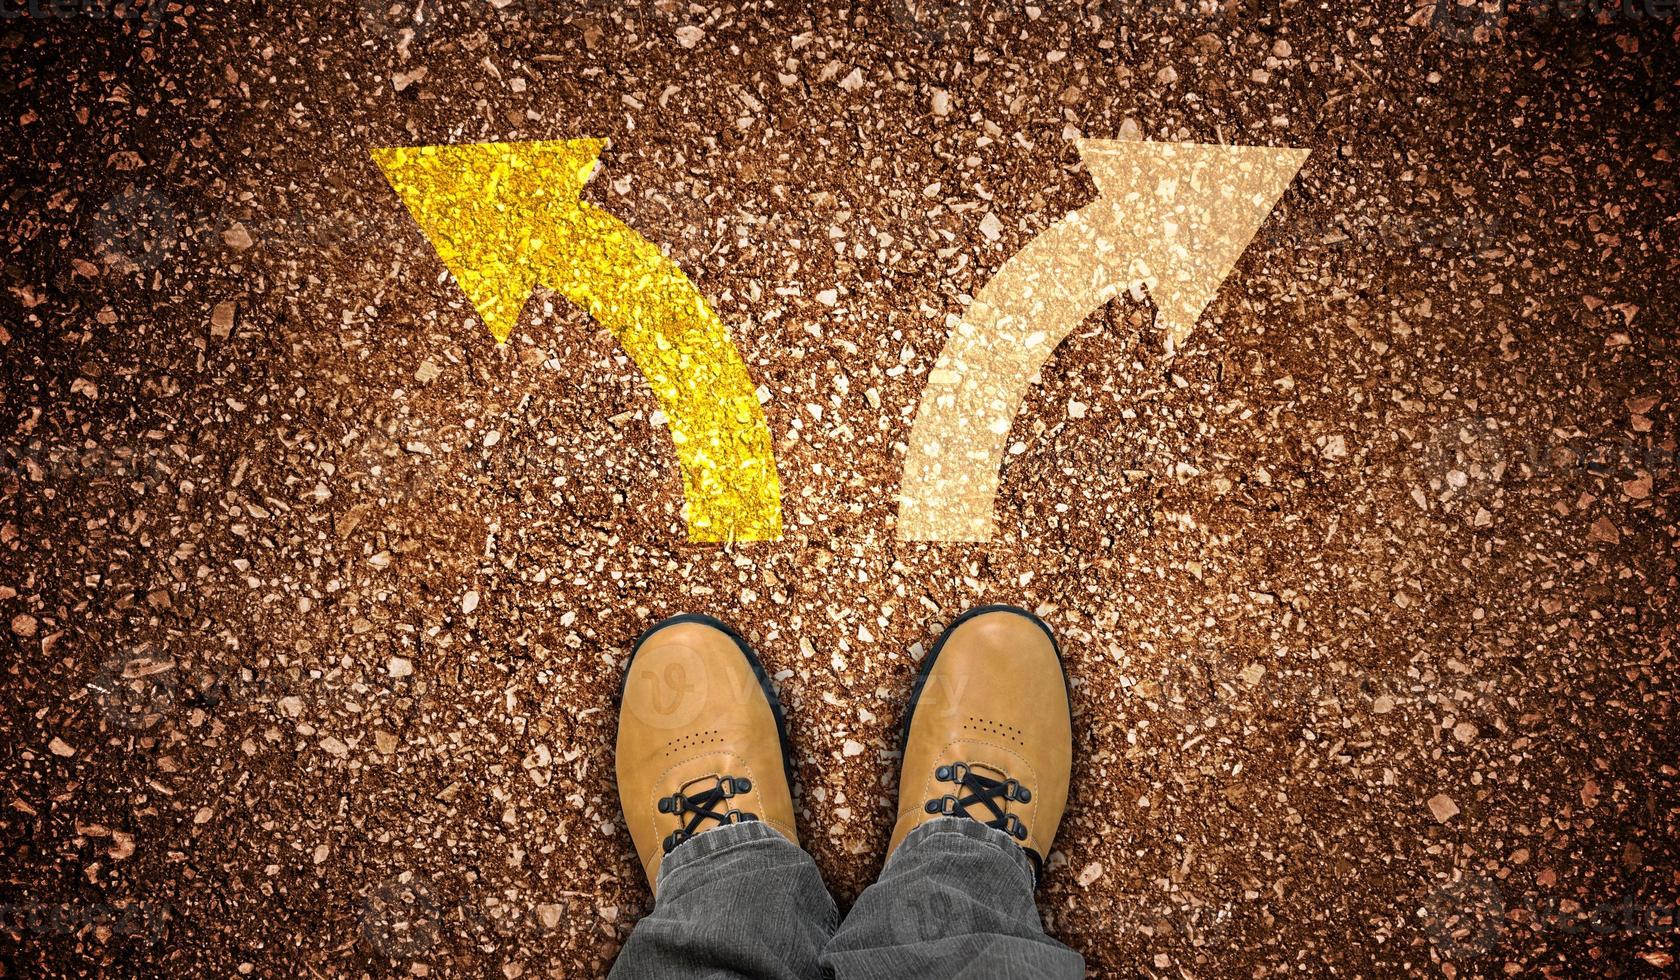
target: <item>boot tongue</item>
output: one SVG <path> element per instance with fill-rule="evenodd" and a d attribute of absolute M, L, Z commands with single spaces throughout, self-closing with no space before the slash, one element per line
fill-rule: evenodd
<path fill-rule="evenodd" d="M 950 793 L 939 799 L 940 811 L 948 815 L 963 816 L 1009 835 L 1018 842 L 1031 863 L 1035 886 L 1042 878 L 1044 858 L 1037 850 L 1025 844 L 1031 833 L 1016 811 L 1031 803 L 1033 797 L 1031 789 L 1012 778 L 1002 769 L 976 762 L 953 762 L 936 769 L 936 780 L 952 785 Z M 927 803 L 928 812 L 934 812 L 934 800 Z M 955 813 L 945 812 L 955 808 Z"/>
<path fill-rule="evenodd" d="M 1026 841 L 1029 830 L 1011 807 L 1031 803 L 1032 791 L 1000 769 L 985 764 L 956 761 L 937 767 L 935 774 L 936 785 L 943 785 L 947 792 L 924 803 L 925 812 L 966 817 L 1007 834 L 1018 841 Z"/>
<path fill-rule="evenodd" d="M 658 800 L 658 808 L 661 813 L 674 815 L 680 826 L 663 840 L 663 850 L 667 855 L 677 846 L 703 831 L 730 824 L 758 820 L 757 814 L 738 810 L 732 801 L 735 796 L 751 792 L 752 785 L 749 779 L 725 774 L 713 774 L 686 782 L 673 795 Z"/>

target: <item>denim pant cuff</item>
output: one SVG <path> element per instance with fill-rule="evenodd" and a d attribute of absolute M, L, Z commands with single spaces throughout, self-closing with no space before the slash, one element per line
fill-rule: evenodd
<path fill-rule="evenodd" d="M 1006 834 L 972 819 L 961 817 L 938 817 L 910 832 L 899 846 L 888 858 L 883 872 L 904 854 L 911 853 L 921 844 L 937 837 L 955 835 L 970 838 L 976 842 L 975 847 L 989 847 L 1003 853 L 1021 871 L 1030 891 L 1036 889 L 1036 879 L 1031 861 L 1016 841 Z"/>
<path fill-rule="evenodd" d="M 754 820 L 716 828 L 697 835 L 679 845 L 664 857 L 658 875 L 658 882 L 662 893 L 670 876 L 680 873 L 682 869 L 703 861 L 723 851 L 738 847 L 749 846 L 761 841 L 780 842 L 784 846 L 798 848 L 765 822 Z"/>

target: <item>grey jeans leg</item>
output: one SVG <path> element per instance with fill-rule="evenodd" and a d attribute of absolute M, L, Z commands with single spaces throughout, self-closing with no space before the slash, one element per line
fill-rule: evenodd
<path fill-rule="evenodd" d="M 676 847 L 662 862 L 656 907 L 634 927 L 608 976 L 617 980 L 664 980 L 668 978 L 700 978 L 704 980 L 819 980 L 818 955 L 836 929 L 838 912 L 810 855 L 762 822 L 754 821 L 709 830 Z"/>
<path fill-rule="evenodd" d="M 1001 832 L 967 818 L 938 818 L 913 831 L 887 861 L 878 882 L 863 892 L 820 958 L 825 974 L 839 980 L 936 980 L 947 977 L 1046 980 L 1068 980 L 1084 976 L 1083 957 L 1045 935 L 1033 896 L 1035 886 L 1030 862 L 1016 843 Z"/>

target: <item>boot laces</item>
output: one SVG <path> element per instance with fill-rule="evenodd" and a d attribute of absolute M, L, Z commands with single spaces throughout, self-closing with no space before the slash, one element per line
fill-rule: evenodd
<path fill-rule="evenodd" d="M 658 800 L 658 812 L 674 815 L 683 820 L 683 825 L 663 839 L 663 850 L 666 854 L 701 831 L 701 825 L 709 821 L 721 826 L 760 819 L 756 814 L 739 810 L 726 803 L 731 797 L 751 791 L 752 785 L 750 779 L 715 774 L 693 780 L 680 787 L 676 793 Z"/>
<path fill-rule="evenodd" d="M 986 766 L 956 762 L 936 767 L 935 776 L 938 781 L 956 784 L 957 791 L 925 801 L 924 808 L 926 813 L 966 817 L 1010 835 L 1018 841 L 1024 841 L 1028 835 L 1028 829 L 1016 814 L 1009 812 L 1010 802 L 1027 803 L 1033 798 L 1030 790 L 1000 770 Z"/>

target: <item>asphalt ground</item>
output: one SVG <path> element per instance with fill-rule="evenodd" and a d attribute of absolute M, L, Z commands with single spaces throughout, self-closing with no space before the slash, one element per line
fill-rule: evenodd
<path fill-rule="evenodd" d="M 1073 799 L 1038 899 L 1047 926 L 1103 976 L 1645 975 L 1671 969 L 1677 929 L 1676 432 L 1680 17 L 1535 5 L 1500 17 L 1418 4 L 1241 3 L 1214 13 L 1163 3 L 711 6 L 644 2 L 109 6 L 7 2 L 0 18 L 4 259 L 0 632 L 0 955 L 9 976 L 600 976 L 650 900 L 615 804 L 613 699 L 631 640 L 654 618 L 694 609 L 735 623 L 773 671 L 793 729 L 802 837 L 844 907 L 878 872 L 895 807 L 897 725 L 920 656 L 945 623 L 973 604 L 1011 601 L 1037 610 L 1062 637 L 1077 715 Z M 1305 147 L 1312 152 L 1184 344 L 1169 358 L 1147 296 L 1116 298 L 1060 345 L 1014 421 L 989 542 L 899 542 L 896 497 L 916 405 L 948 330 L 1005 259 L 1096 193 L 1072 141 L 1088 137 Z M 766 401 L 785 531 L 778 542 L 689 544 L 677 463 L 653 395 L 613 336 L 555 294 L 538 295 L 504 347 L 496 344 L 370 156 L 375 147 L 587 137 L 609 140 L 584 196 L 668 251 L 727 325 Z"/>

